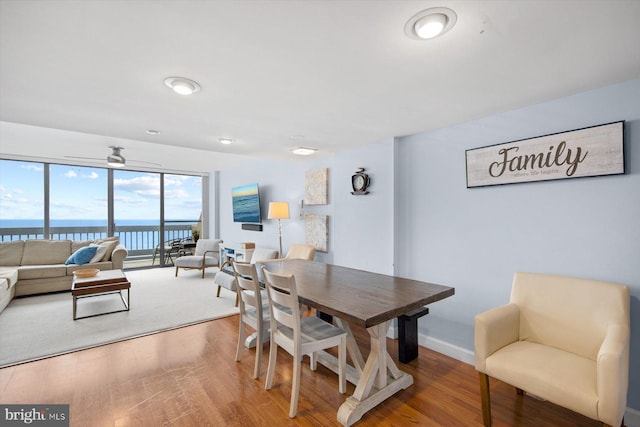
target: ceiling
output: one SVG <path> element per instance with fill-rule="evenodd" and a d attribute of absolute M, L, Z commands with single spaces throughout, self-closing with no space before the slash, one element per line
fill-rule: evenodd
<path fill-rule="evenodd" d="M 300 146 L 317 148 L 321 155 L 390 138 L 435 129 L 626 80 L 640 76 L 640 1 L 444 1 L 309 1 L 152 1 L 0 0 L 0 120 L 207 151 L 281 159 L 294 159 L 291 149 Z M 422 9 L 445 6 L 457 13 L 456 27 L 441 37 L 428 41 L 416 41 L 403 34 L 406 21 Z M 187 97 L 175 94 L 162 83 L 169 76 L 183 76 L 199 82 L 202 91 Z M 217 140 L 222 137 L 234 139 L 233 145 L 222 145 Z M 160 135 L 146 135 L 147 128 L 161 131 Z"/>

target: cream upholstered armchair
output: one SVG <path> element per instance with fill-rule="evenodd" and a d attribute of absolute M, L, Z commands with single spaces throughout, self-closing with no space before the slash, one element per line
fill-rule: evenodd
<path fill-rule="evenodd" d="M 292 244 L 289 249 L 284 259 L 296 259 L 313 260 L 315 256 L 316 250 L 314 246 L 303 244 Z"/>
<path fill-rule="evenodd" d="M 219 246 L 222 240 L 218 239 L 199 239 L 196 244 L 194 255 L 183 256 L 178 258 L 174 261 L 175 267 L 175 276 L 177 277 L 179 268 L 190 269 L 197 269 L 202 271 L 202 278 L 204 278 L 206 267 L 219 266 Z"/>
<path fill-rule="evenodd" d="M 625 409 L 628 382 L 630 327 L 629 288 L 618 284 L 560 276 L 530 273 L 515 273 L 509 304 L 478 314 L 475 319 L 475 364 L 480 376 L 481 397 L 484 425 L 491 426 L 491 413 L 489 387 L 489 376 L 517 387 L 518 394 L 529 393 L 613 427 L 621 426 Z"/>

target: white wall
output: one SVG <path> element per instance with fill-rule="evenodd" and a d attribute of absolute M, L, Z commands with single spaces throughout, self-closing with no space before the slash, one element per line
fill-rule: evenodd
<path fill-rule="evenodd" d="M 282 220 L 283 230 L 283 251 L 286 255 L 288 247 L 292 244 L 305 242 L 304 231 L 304 221 L 300 217 L 299 203 L 304 197 L 304 176 L 306 170 L 329 167 L 329 182 L 331 182 L 331 167 L 334 157 L 328 157 L 315 162 L 311 161 L 302 163 L 259 160 L 247 160 L 244 164 L 222 170 L 219 175 L 219 212 L 220 230 L 219 237 L 226 242 L 254 242 L 259 246 L 279 249 L 277 221 L 267 219 L 269 201 L 284 201 L 289 202 L 290 214 L 290 220 Z M 258 183 L 260 196 L 263 232 L 242 230 L 241 223 L 233 223 L 231 188 L 252 183 Z M 309 213 L 320 213 L 332 216 L 331 191 L 329 191 L 329 205 L 321 207 L 305 207 L 304 212 Z M 327 254 L 318 253 L 315 259 L 319 261 L 328 262 L 332 261 Z"/>
<path fill-rule="evenodd" d="M 332 239 L 334 243 L 334 264 L 385 274 L 393 274 L 394 270 L 394 174 L 393 170 L 394 140 L 391 138 L 360 148 L 337 153 L 332 173 L 334 178 L 332 187 L 335 203 L 335 214 L 332 220 L 334 224 Z M 359 167 L 364 167 L 371 180 L 368 195 L 352 195 L 351 177 Z"/>
<path fill-rule="evenodd" d="M 542 272 L 611 281 L 630 285 L 632 294 L 631 311 L 632 332 L 629 407 L 640 409 L 640 322 L 640 78 L 632 81 L 489 117 L 444 129 L 401 138 L 397 147 L 396 172 L 398 180 L 396 202 L 400 207 L 396 242 L 397 271 L 399 275 L 456 287 L 456 296 L 430 306 L 431 313 L 420 321 L 420 333 L 472 351 L 474 314 L 508 302 L 513 273 L 517 271 Z M 625 147 L 626 175 L 621 175 L 466 189 L 465 150 L 473 148 L 606 123 L 625 119 Z"/>
<path fill-rule="evenodd" d="M 394 140 L 388 139 L 362 148 L 346 151 L 319 159 L 311 159 L 303 163 L 256 160 L 249 160 L 240 166 L 226 169 L 220 172 L 219 204 L 220 238 L 229 242 L 251 241 L 261 246 L 278 248 L 277 221 L 266 219 L 269 201 L 288 201 L 290 208 L 290 220 L 283 220 L 283 249 L 284 253 L 292 243 L 305 243 L 304 220 L 299 217 L 299 203 L 304 197 L 304 179 L 305 171 L 323 168 L 329 168 L 329 188 L 327 205 L 304 206 L 303 213 L 329 215 L 328 253 L 317 252 L 315 260 L 393 275 L 393 232 L 394 188 L 393 164 Z M 263 223 L 263 232 L 241 230 L 241 225 L 232 220 L 231 191 L 232 187 L 258 182 L 260 194 Z M 351 194 L 351 175 L 360 167 L 365 167 L 371 178 L 370 194 L 365 196 L 355 196 Z"/>

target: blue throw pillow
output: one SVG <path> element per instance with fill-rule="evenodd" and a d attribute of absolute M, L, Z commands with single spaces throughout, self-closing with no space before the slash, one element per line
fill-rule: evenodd
<path fill-rule="evenodd" d="M 67 265 L 71 264 L 75 264 L 80 265 L 88 263 L 95 255 L 98 248 L 98 246 L 86 246 L 88 247 L 83 247 L 79 249 L 70 256 L 65 263 Z"/>

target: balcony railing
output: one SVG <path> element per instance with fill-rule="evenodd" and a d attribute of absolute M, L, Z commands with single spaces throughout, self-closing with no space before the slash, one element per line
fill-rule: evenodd
<path fill-rule="evenodd" d="M 160 243 L 160 226 L 139 225 L 117 226 L 114 234 L 120 238 L 120 243 L 126 247 L 130 257 L 152 256 Z M 101 239 L 107 237 L 107 226 L 78 226 L 76 227 L 50 227 L 50 240 L 61 240 L 65 239 L 77 241 Z M 42 227 L 28 227 L 24 228 L 0 228 L 0 242 L 33 239 L 44 239 L 44 232 Z M 164 229 L 164 242 L 181 239 L 190 239 L 192 235 L 192 228 L 197 222 L 181 222 L 177 224 L 165 224 Z"/>

